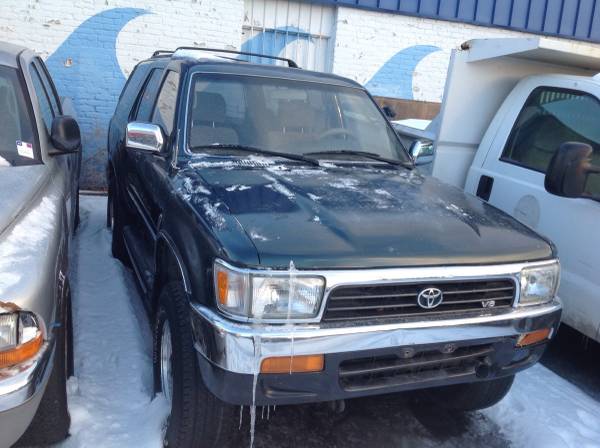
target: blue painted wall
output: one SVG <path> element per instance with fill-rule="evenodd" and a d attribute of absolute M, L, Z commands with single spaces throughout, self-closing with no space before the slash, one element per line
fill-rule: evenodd
<path fill-rule="evenodd" d="M 600 0 L 304 0 L 318 3 L 361 8 L 393 13 L 468 23 L 485 26 L 499 27 L 532 33 L 600 42 Z"/>

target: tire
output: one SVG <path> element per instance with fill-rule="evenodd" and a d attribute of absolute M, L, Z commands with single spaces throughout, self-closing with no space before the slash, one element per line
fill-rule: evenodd
<path fill-rule="evenodd" d="M 69 358 L 69 354 L 72 349 L 69 318 L 70 308 L 70 293 L 66 283 L 67 292 L 65 298 L 66 305 L 63 311 L 63 322 L 56 331 L 56 342 L 53 367 L 38 409 L 29 427 L 18 442 L 16 446 L 44 446 L 60 442 L 69 436 L 70 416 L 68 410 L 67 400 L 66 381 L 69 374 L 69 365 L 73 363 Z"/>
<path fill-rule="evenodd" d="M 460 384 L 427 390 L 427 396 L 439 406 L 454 410 L 467 412 L 479 410 L 491 407 L 501 401 L 509 391 L 514 381 L 514 375 L 502 378 L 472 383 Z"/>
<path fill-rule="evenodd" d="M 179 283 L 169 283 L 162 290 L 159 299 L 159 306 L 154 325 L 154 380 L 157 393 L 162 391 L 161 370 L 161 362 L 163 330 L 167 323 L 170 330 L 171 345 L 172 399 L 171 411 L 164 437 L 164 446 L 183 448 L 200 448 L 227 447 L 231 442 L 232 429 L 237 428 L 234 415 L 234 407 L 219 400 L 204 385 L 197 363 L 196 354 L 193 344 L 188 305 L 184 290 Z"/>
<path fill-rule="evenodd" d="M 112 236 L 111 249 L 113 257 L 119 260 L 128 267 L 130 263 L 124 240 L 123 229 L 123 225 L 121 217 L 121 212 L 117 197 L 117 192 L 112 180 L 109 189 L 107 204 L 107 225 L 112 228 Z"/>

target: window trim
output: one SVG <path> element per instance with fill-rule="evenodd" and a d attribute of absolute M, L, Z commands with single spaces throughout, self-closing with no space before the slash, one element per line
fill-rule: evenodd
<path fill-rule="evenodd" d="M 63 114 L 62 104 L 60 100 L 60 96 L 57 89 L 55 84 L 45 64 L 41 58 L 36 57 L 34 62 L 38 64 L 42 70 L 48 82 L 53 95 L 57 103 L 59 116 Z"/>
<path fill-rule="evenodd" d="M 50 110 L 52 114 L 52 119 L 56 118 L 51 102 L 39 72 L 35 66 L 33 59 L 29 64 L 29 67 L 34 70 L 30 72 L 33 82 L 33 76 L 36 75 L 39 79 L 45 97 L 48 102 L 49 107 L 50 105 Z M 44 126 L 46 130 L 47 136 L 49 138 L 51 131 L 51 127 L 49 130 L 42 116 L 41 118 L 44 123 Z M 38 99 L 38 106 L 39 104 L 39 95 L 36 89 L 35 90 L 35 85 L 31 85 L 36 95 L 36 99 Z M 53 125 L 50 123 L 50 127 Z"/>
<path fill-rule="evenodd" d="M 155 72 L 159 71 L 163 71 L 164 76 L 165 67 L 155 67 L 150 70 L 145 79 L 139 91 L 129 116 L 128 121 L 138 121 L 138 115 L 141 102 L 147 87 L 151 80 Z M 160 91 L 160 83 L 159 85 L 156 97 L 153 102 L 152 107 L 150 110 L 150 120 L 152 117 L 153 111 L 155 106 L 156 100 Z M 160 82 L 162 83 L 162 77 Z"/>
<path fill-rule="evenodd" d="M 176 74 L 178 78 L 178 83 L 175 101 L 174 110 L 173 121 L 172 126 L 173 128 L 168 135 L 163 128 L 163 130 L 168 141 L 176 127 L 178 111 L 178 107 L 180 95 L 181 87 L 181 73 L 171 68 L 164 68 L 163 78 L 161 80 L 153 106 L 152 110 L 150 115 L 151 123 L 156 124 L 153 120 L 161 93 L 168 77 L 170 73 Z"/>
<path fill-rule="evenodd" d="M 540 85 L 531 90 L 526 99 L 512 123 L 510 132 L 505 142 L 498 160 L 501 162 L 531 171 L 537 173 L 539 173 L 545 176 L 546 172 L 524 164 L 504 156 L 504 154 L 507 150 L 509 144 L 512 140 L 514 136 L 517 123 L 525 107 L 525 105 L 538 90 L 548 90 L 557 91 L 561 93 L 573 94 L 579 96 L 589 97 L 595 100 L 600 107 L 600 99 L 591 93 L 580 90 L 555 86 L 545 85 Z"/>

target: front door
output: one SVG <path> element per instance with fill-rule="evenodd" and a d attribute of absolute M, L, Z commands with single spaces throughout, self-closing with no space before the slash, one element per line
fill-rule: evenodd
<path fill-rule="evenodd" d="M 600 203 L 590 199 L 571 199 L 558 197 L 547 193 L 544 187 L 545 174 L 553 154 L 562 143 L 572 141 L 587 143 L 593 146 L 595 163 L 600 165 L 600 102 L 597 96 L 599 92 L 589 93 L 582 91 L 578 80 L 557 80 L 555 85 L 531 87 L 520 102 L 521 106 L 509 112 L 479 172 L 480 178 L 468 185 L 479 185 L 479 196 L 484 192 L 491 204 L 505 211 L 554 242 L 557 246 L 562 268 L 561 286 L 559 294 L 564 304 L 564 321 L 590 337 L 600 340 L 600 278 L 597 274 L 600 263 L 600 232 L 597 227 L 600 217 Z M 600 196 L 600 176 L 590 177 L 588 183 L 588 191 Z M 471 170 L 471 177 L 477 170 Z"/>

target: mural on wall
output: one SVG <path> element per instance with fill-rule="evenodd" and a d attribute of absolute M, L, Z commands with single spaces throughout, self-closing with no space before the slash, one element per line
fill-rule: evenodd
<path fill-rule="evenodd" d="M 59 95 L 71 97 L 81 128 L 84 152 L 83 157 L 82 188 L 101 188 L 105 185 L 104 175 L 106 160 L 106 131 L 122 88 L 126 80 L 117 60 L 116 49 L 118 35 L 125 25 L 135 18 L 149 12 L 142 9 L 130 8 L 115 8 L 100 12 L 81 23 L 73 33 L 47 58 L 46 63 L 56 84 Z"/>
<path fill-rule="evenodd" d="M 130 21 L 151 12 L 138 8 L 112 8 L 92 16 L 79 25 L 46 61 L 61 96 L 71 97 L 82 131 L 84 161 L 81 186 L 87 189 L 96 189 L 105 187 L 106 139 L 107 128 L 126 78 L 117 59 L 117 42 L 119 34 Z M 424 58 L 441 49 L 431 45 L 418 45 L 403 49 L 383 64 L 365 85 L 373 95 L 413 100 L 413 77 L 417 66 Z M 289 44 L 314 44 L 314 39 L 310 34 L 296 27 L 290 26 L 264 30 L 246 40 L 241 47 L 243 51 L 281 55 Z M 252 62 L 274 63 L 268 59 L 251 58 Z"/>
<path fill-rule="evenodd" d="M 416 45 L 404 49 L 398 52 L 385 63 L 365 85 L 372 95 L 402 99 L 413 100 L 413 79 L 417 66 L 423 59 L 431 54 L 441 50 L 439 47 L 427 45 Z"/>

